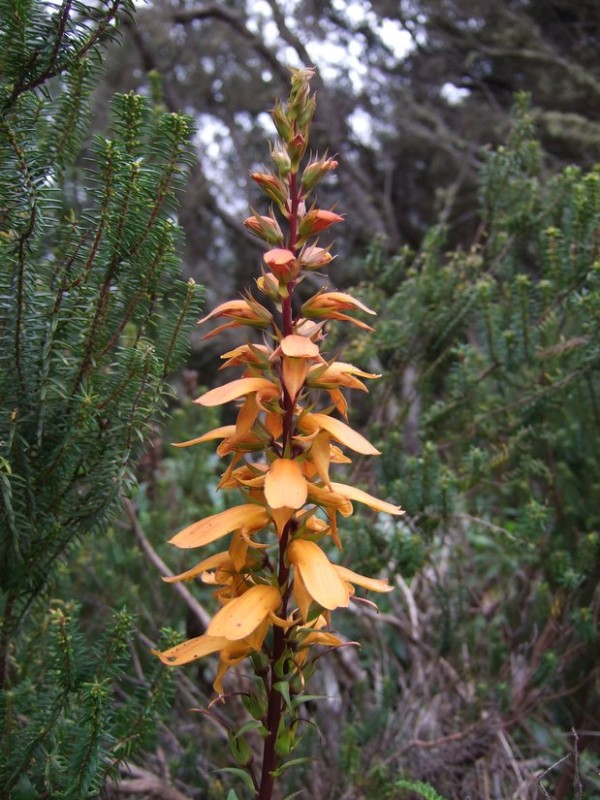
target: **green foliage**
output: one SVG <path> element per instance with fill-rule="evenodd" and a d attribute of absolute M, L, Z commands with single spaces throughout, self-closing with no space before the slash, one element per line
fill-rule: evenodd
<path fill-rule="evenodd" d="M 117 703 L 116 682 L 123 680 L 130 665 L 129 647 L 135 619 L 125 611 L 115 612 L 111 624 L 93 646 L 86 644 L 80 630 L 78 610 L 75 606 L 55 601 L 49 609 L 39 612 L 29 623 L 34 635 L 20 635 L 12 652 L 13 671 L 11 686 L 0 694 L 0 720 L 3 732 L 2 757 L 0 761 L 0 780 L 5 797 L 20 796 L 38 797 L 46 789 L 66 798 L 80 798 L 97 794 L 108 769 L 114 770 L 117 763 L 142 744 L 157 710 L 164 711 L 170 696 L 169 674 L 155 664 L 142 687 L 132 694 L 127 703 Z"/>
<path fill-rule="evenodd" d="M 430 786 L 424 783 L 405 780 L 401 780 L 396 783 L 397 788 L 406 790 L 411 792 L 426 800 L 444 800 L 444 798 L 440 795 Z"/>
<path fill-rule="evenodd" d="M 87 100 L 94 81 L 99 43 L 115 35 L 117 12 L 130 12 L 129 0 L 115 0 L 91 7 L 83 3 L 0 2 L 3 25 L 0 35 L 0 324 L 0 689 L 1 723 L 4 743 L 0 756 L 1 796 L 35 796 L 48 790 L 69 798 L 95 795 L 108 765 L 138 746 L 164 691 L 158 678 L 150 677 L 117 714 L 113 683 L 124 675 L 133 620 L 123 611 L 93 648 L 86 644 L 79 627 L 77 608 L 59 601 L 40 602 L 56 584 L 61 564 L 72 556 L 74 544 L 87 535 L 103 536 L 123 494 L 134 484 L 133 468 L 164 400 L 166 376 L 182 361 L 195 286 L 180 283 L 174 196 L 185 168 L 190 125 L 185 116 L 157 112 L 142 98 L 132 94 L 115 97 L 110 138 L 97 138 L 83 184 L 77 183 L 74 163 L 87 127 Z"/>
<path fill-rule="evenodd" d="M 600 463 L 596 455 L 600 429 L 600 265 L 598 243 L 600 224 L 600 170 L 568 168 L 553 177 L 544 176 L 524 98 L 519 98 L 514 127 L 507 145 L 488 155 L 481 182 L 481 227 L 476 241 L 469 250 L 445 251 L 445 228 L 434 227 L 418 253 L 406 251 L 386 260 L 380 247 L 373 248 L 364 296 L 369 305 L 382 310 L 371 356 L 379 358 L 388 381 L 384 396 L 397 398 L 386 412 L 396 421 L 384 431 L 398 446 L 385 448 L 381 466 L 390 496 L 400 500 L 409 513 L 402 525 L 420 533 L 433 561 L 440 545 L 448 548 L 449 565 L 439 586 L 439 652 L 452 659 L 467 645 L 480 679 L 488 674 L 487 700 L 501 705 L 514 723 L 520 721 L 534 692 L 537 711 L 557 726 L 583 726 L 595 711 L 588 690 L 598 645 L 598 632 L 588 624 L 599 613 L 600 535 Z M 529 647 L 519 680 L 511 687 L 498 681 L 498 675 L 510 675 L 509 663 L 526 641 Z M 479 597 L 477 614 L 471 605 Z"/>

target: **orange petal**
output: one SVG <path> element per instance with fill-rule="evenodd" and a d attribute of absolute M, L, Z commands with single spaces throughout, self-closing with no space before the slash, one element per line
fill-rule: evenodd
<path fill-rule="evenodd" d="M 290 357 L 313 358 L 318 357 L 320 353 L 318 346 L 307 337 L 295 334 L 291 334 L 282 339 L 280 345 L 283 354 Z"/>
<path fill-rule="evenodd" d="M 343 516 L 348 517 L 352 515 L 352 505 L 348 498 L 335 491 L 320 487 L 310 483 L 308 486 L 308 499 L 318 505 L 326 509 L 333 509 L 338 510 Z"/>
<path fill-rule="evenodd" d="M 299 464 L 294 459 L 281 458 L 272 462 L 266 479 L 264 488 L 266 500 L 270 507 L 274 509 L 285 507 L 296 509 L 300 508 L 306 503 L 308 490 L 307 483 Z"/>
<path fill-rule="evenodd" d="M 206 545 L 228 534 L 235 530 L 243 528 L 247 531 L 255 531 L 260 529 L 268 523 L 270 518 L 265 508 L 254 504 L 243 504 L 212 515 L 185 528 L 168 541 L 176 546 L 185 549 Z"/>
<path fill-rule="evenodd" d="M 306 623 L 310 611 L 310 607 L 312 602 L 312 598 L 307 589 L 302 578 L 302 573 L 298 570 L 294 576 L 293 585 L 293 594 L 295 602 L 300 612 L 302 618 Z"/>
<path fill-rule="evenodd" d="M 272 412 L 267 412 L 264 423 L 266 429 L 273 439 L 277 440 L 282 435 L 283 429 L 283 423 L 280 415 Z"/>
<path fill-rule="evenodd" d="M 337 310 L 357 308 L 371 315 L 376 315 L 376 312 L 371 309 L 348 293 L 338 292 L 326 292 L 315 296 L 308 301 L 304 306 L 309 306 L 313 304 L 318 308 L 332 308 Z"/>
<path fill-rule="evenodd" d="M 211 440 L 228 437 L 235 433 L 236 427 L 235 425 L 226 425 L 212 430 L 194 439 L 179 443 L 171 443 L 176 447 L 186 447 Z"/>
<path fill-rule="evenodd" d="M 299 571 L 307 591 L 314 600 L 324 608 L 331 610 L 349 605 L 349 591 L 322 550 L 316 543 L 306 540 L 294 539 L 288 548 L 288 559 Z"/>
<path fill-rule="evenodd" d="M 152 652 L 158 656 L 163 663 L 172 666 L 177 666 L 188 663 L 209 654 L 219 651 L 228 644 L 228 638 L 211 636 L 205 635 L 191 639 L 162 652 L 154 651 Z"/>
<path fill-rule="evenodd" d="M 332 633 L 324 631 L 312 631 L 303 638 L 298 645 L 298 649 L 303 649 L 316 644 L 331 647 L 336 647 L 344 644 L 344 640 Z"/>
<path fill-rule="evenodd" d="M 306 359 L 298 358 L 284 357 L 282 371 L 283 381 L 290 397 L 293 403 L 304 384 L 308 369 Z"/>
<path fill-rule="evenodd" d="M 334 482 L 331 485 L 333 491 L 349 499 L 366 504 L 376 510 L 396 515 L 401 515 L 406 512 L 400 507 L 379 499 L 353 486 Z"/>
<path fill-rule="evenodd" d="M 161 579 L 167 583 L 173 583 L 192 579 L 206 570 L 211 570 L 220 567 L 225 563 L 230 560 L 228 552 L 224 551 L 216 554 L 200 562 L 195 566 L 184 572 L 174 576 L 165 576 Z"/>
<path fill-rule="evenodd" d="M 241 406 L 237 416 L 235 428 L 237 436 L 242 437 L 251 430 L 259 413 L 259 407 L 257 402 L 256 395 L 253 393 L 247 396 Z"/>
<path fill-rule="evenodd" d="M 217 316 L 232 316 L 243 317 L 251 315 L 251 309 L 247 301 L 242 299 L 235 299 L 223 302 L 214 309 L 207 315 L 199 320 L 197 324 L 201 324 Z"/>
<path fill-rule="evenodd" d="M 281 596 L 279 591 L 276 587 L 269 585 L 258 585 L 251 588 L 240 597 L 233 599 L 217 613 L 210 623 L 207 629 L 207 635 L 218 637 L 224 637 L 229 640 L 238 640 L 251 635 L 271 613 L 276 611 L 281 604 Z"/>
<path fill-rule="evenodd" d="M 228 554 L 236 571 L 240 572 L 245 565 L 248 548 L 248 536 L 244 536 L 238 531 L 233 533 L 230 543 Z"/>
<path fill-rule="evenodd" d="M 217 406 L 231 401 L 254 392 L 275 396 L 279 393 L 277 387 L 269 381 L 263 378 L 241 378 L 233 381 L 209 391 L 194 401 L 194 402 L 204 406 Z"/>
<path fill-rule="evenodd" d="M 320 431 L 313 440 L 309 453 L 309 457 L 314 465 L 318 475 L 326 486 L 331 487 L 329 476 L 329 467 L 331 455 L 331 450 L 329 441 L 330 437 L 327 431 Z"/>
<path fill-rule="evenodd" d="M 383 593 L 392 591 L 394 587 L 388 584 L 387 579 L 380 579 L 372 578 L 358 574 L 347 568 L 342 566 L 334 565 L 336 571 L 342 580 L 362 587 L 368 590 Z"/>
<path fill-rule="evenodd" d="M 271 514 L 276 526 L 278 537 L 281 538 L 285 526 L 291 518 L 294 512 L 292 508 L 286 506 L 276 509 L 271 509 Z"/>
<path fill-rule="evenodd" d="M 304 429 L 305 424 L 309 429 L 314 426 L 329 432 L 334 439 L 357 452 L 367 455 L 379 455 L 380 453 L 366 438 L 341 421 L 327 415 L 319 413 L 307 414 L 299 419 L 299 427 Z"/>

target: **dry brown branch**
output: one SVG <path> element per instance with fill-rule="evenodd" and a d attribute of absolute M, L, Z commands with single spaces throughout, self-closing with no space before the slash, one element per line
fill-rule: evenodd
<path fill-rule="evenodd" d="M 144 553 L 164 576 L 172 577 L 174 574 L 161 559 L 153 548 L 144 533 L 139 522 L 134 505 L 127 498 L 124 502 L 126 512 L 129 518 L 134 535 Z M 187 588 L 179 583 L 175 583 L 173 587 L 191 611 L 196 617 L 204 629 L 207 627 L 211 619 L 210 615 L 193 596 Z"/>

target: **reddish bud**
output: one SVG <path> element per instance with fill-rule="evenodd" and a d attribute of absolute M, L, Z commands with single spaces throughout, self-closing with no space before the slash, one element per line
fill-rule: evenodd
<path fill-rule="evenodd" d="M 281 208 L 285 208 L 288 198 L 289 191 L 285 182 L 270 173 L 256 173 L 251 173 L 251 177 L 271 199 L 275 201 Z"/>
<path fill-rule="evenodd" d="M 299 233 L 301 237 L 307 237 L 319 233 L 328 228 L 335 223 L 343 221 L 343 217 L 330 210 L 318 209 L 314 209 L 309 210 L 300 222 Z"/>
<path fill-rule="evenodd" d="M 288 281 L 297 275 L 298 271 L 298 267 L 294 253 L 288 249 L 275 248 L 267 252 L 262 256 L 265 263 L 270 269 L 276 277 L 283 281 Z"/>
<path fill-rule="evenodd" d="M 253 217 L 246 218 L 243 222 L 244 226 L 257 236 L 270 244 L 275 244 L 280 243 L 283 239 L 283 234 L 277 221 L 272 216 L 262 216 L 255 213 Z"/>

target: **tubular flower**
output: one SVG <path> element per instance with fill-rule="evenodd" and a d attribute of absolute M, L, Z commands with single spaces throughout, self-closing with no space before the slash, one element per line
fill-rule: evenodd
<path fill-rule="evenodd" d="M 335 159 L 315 157 L 304 165 L 315 101 L 309 89 L 312 70 L 293 70 L 291 95 L 287 105 L 278 102 L 272 116 L 281 140 L 270 149 L 274 172 L 260 171 L 250 176 L 274 204 L 267 216 L 253 211 L 243 224 L 271 247 L 264 253 L 256 283 L 265 306 L 250 294 L 220 304 L 199 322 L 223 321 L 204 338 L 214 337 L 227 328 L 247 328 L 254 336 L 222 354 L 223 368 L 239 368 L 239 376 L 205 392 L 195 402 L 204 408 L 233 404 L 233 413 L 226 423 L 175 445 L 184 448 L 217 441 L 217 455 L 227 459 L 218 488 L 242 496 L 242 501 L 185 527 L 169 540 L 184 551 L 222 542 L 219 553 L 209 553 L 178 574 L 164 579 L 170 583 L 199 579 L 210 587 L 219 606 L 205 633 L 157 654 L 163 663 L 176 667 L 216 653 L 220 658 L 213 687 L 222 694 L 226 672 L 247 657 L 260 666 L 260 685 L 267 688 L 267 707 L 254 713 L 262 728 L 267 728 L 261 780 L 269 784 L 281 763 L 283 721 L 289 689 L 281 688 L 297 679 L 301 685 L 314 661 L 313 648 L 336 648 L 346 643 L 328 628 L 332 611 L 349 606 L 357 588 L 386 594 L 392 587 L 383 579 L 361 575 L 328 559 L 326 545 L 343 548 L 337 519 L 352 516 L 356 502 L 377 513 L 401 515 L 399 506 L 332 478 L 335 466 L 351 461 L 346 452 L 378 456 L 379 450 L 345 421 L 348 390 L 368 391 L 364 382 L 380 376 L 324 354 L 325 328 L 332 320 L 347 321 L 367 331 L 372 328 L 351 314 L 374 312 L 350 294 L 326 288 L 310 298 L 298 309 L 296 286 L 310 271 L 327 266 L 333 259 L 328 246 L 319 245 L 317 236 L 343 220 L 343 216 L 315 205 L 306 211 L 307 198 L 317 183 L 338 167 Z M 259 789 L 260 800 L 272 795 Z M 264 785 L 253 775 L 254 786 Z M 257 330 L 264 338 L 256 343 Z"/>
<path fill-rule="evenodd" d="M 205 339 L 213 338 L 227 328 L 238 327 L 244 325 L 264 329 L 268 328 L 272 322 L 272 314 L 264 307 L 250 296 L 246 299 L 232 300 L 223 303 L 199 321 L 198 325 L 216 317 L 226 317 L 232 320 L 220 326 L 203 337 Z"/>

